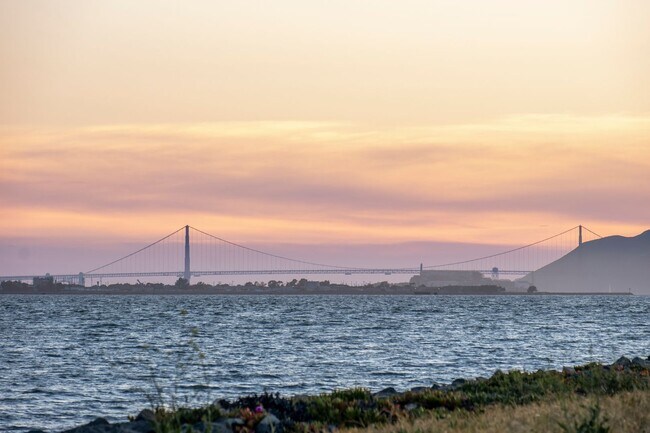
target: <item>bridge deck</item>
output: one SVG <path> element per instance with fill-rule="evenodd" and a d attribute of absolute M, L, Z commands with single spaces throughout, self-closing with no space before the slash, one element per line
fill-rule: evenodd
<path fill-rule="evenodd" d="M 217 270 L 191 271 L 191 277 L 210 276 L 234 276 L 257 275 L 375 275 L 382 274 L 386 275 L 399 274 L 405 274 L 416 275 L 420 273 L 420 268 L 380 268 L 374 269 L 356 268 L 354 269 L 341 269 L 275 270 L 271 269 L 263 270 Z M 85 278 L 99 279 L 102 278 L 126 278 L 149 277 L 183 277 L 184 271 L 180 270 L 178 271 L 144 272 L 134 273 L 122 273 L 118 272 L 112 273 L 81 274 Z M 14 281 L 31 280 L 38 277 L 44 277 L 44 275 L 19 275 L 15 276 L 0 276 L 0 281 Z M 57 280 L 75 280 L 79 278 L 80 274 L 53 274 L 49 276 Z M 499 275 L 525 275 L 532 271 L 516 270 L 499 270 Z M 493 270 L 476 270 L 484 274 L 491 274 Z"/>

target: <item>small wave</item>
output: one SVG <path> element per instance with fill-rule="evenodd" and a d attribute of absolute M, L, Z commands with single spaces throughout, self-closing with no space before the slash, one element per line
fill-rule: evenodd
<path fill-rule="evenodd" d="M 57 393 L 52 391 L 40 388 L 32 388 L 32 389 L 25 391 L 25 393 L 30 394 L 39 394 L 54 395 Z"/>
<path fill-rule="evenodd" d="M 389 371 L 380 371 L 378 372 L 372 372 L 371 371 L 370 376 L 389 377 L 397 376 L 401 377 L 404 376 L 408 376 L 408 374 L 403 372 Z"/>
<path fill-rule="evenodd" d="M 199 384 L 192 384 L 188 385 L 181 385 L 178 387 L 179 389 L 198 390 L 213 390 L 220 389 L 220 386 L 213 385 Z"/>

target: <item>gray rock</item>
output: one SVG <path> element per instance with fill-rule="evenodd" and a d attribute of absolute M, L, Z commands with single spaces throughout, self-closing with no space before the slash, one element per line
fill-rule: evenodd
<path fill-rule="evenodd" d="M 418 408 L 419 407 L 418 404 L 414 403 L 409 403 L 404 406 L 405 410 L 409 412 L 414 410 Z"/>
<path fill-rule="evenodd" d="M 425 392 L 430 390 L 432 388 L 427 387 L 419 386 L 410 389 L 410 392 L 415 393 L 420 393 Z"/>
<path fill-rule="evenodd" d="M 630 367 L 631 363 L 631 361 L 627 358 L 624 356 L 622 356 L 616 361 L 612 364 L 613 366 Z"/>
<path fill-rule="evenodd" d="M 156 420 L 155 413 L 150 409 L 144 409 L 136 416 L 135 420 L 138 421 L 145 420 L 151 422 L 155 422 Z"/>
<path fill-rule="evenodd" d="M 95 424 L 90 423 L 65 432 L 63 433 L 155 433 L 154 423 L 144 420 L 122 423 L 110 424 L 105 420 L 106 422 L 99 421 Z"/>
<path fill-rule="evenodd" d="M 434 390 L 442 390 L 446 388 L 447 387 L 446 385 L 435 382 L 434 382 L 430 388 Z"/>
<path fill-rule="evenodd" d="M 116 424 L 119 428 L 118 432 L 129 433 L 133 432 L 136 433 L 155 433 L 155 425 L 154 421 L 150 421 L 146 419 L 136 419 L 136 420 L 132 422 L 126 423 Z"/>
<path fill-rule="evenodd" d="M 283 427 L 279 419 L 275 415 L 269 414 L 263 418 L 258 424 L 255 429 L 255 433 L 282 433 Z"/>
<path fill-rule="evenodd" d="M 641 367 L 646 368 L 650 368 L 650 360 L 645 360 L 639 357 L 636 357 L 632 359 L 631 363 L 632 365 Z"/>
<path fill-rule="evenodd" d="M 192 426 L 193 431 L 197 432 L 224 433 L 232 433 L 233 431 L 226 423 L 224 420 L 219 422 L 208 423 L 200 422 L 197 423 Z"/>
<path fill-rule="evenodd" d="M 61 433 L 106 433 L 111 431 L 111 429 L 115 426 L 111 426 L 109 422 L 104 418 L 99 417 L 92 421 L 88 423 L 65 431 Z"/>
<path fill-rule="evenodd" d="M 231 433 L 235 430 L 235 426 L 244 426 L 245 424 L 244 420 L 239 418 L 230 418 L 226 419 L 223 419 L 210 423 L 199 422 L 193 425 L 185 424 L 181 427 L 181 433 L 199 432 L 224 433 Z"/>
<path fill-rule="evenodd" d="M 236 426 L 243 426 L 245 425 L 245 421 L 243 419 L 239 418 L 229 418 L 222 421 L 228 428 L 234 430 L 235 425 Z"/>
<path fill-rule="evenodd" d="M 218 410 L 220 414 L 224 414 L 228 412 L 225 405 L 228 402 L 223 399 L 217 399 L 213 401 L 212 406 L 213 408 Z"/>
<path fill-rule="evenodd" d="M 455 379 L 450 385 L 450 389 L 454 390 L 458 389 L 468 382 L 466 380 L 462 378 L 457 378 L 459 379 Z"/>
<path fill-rule="evenodd" d="M 102 417 L 99 417 L 86 425 L 89 426 L 106 425 L 110 424 L 109 421 Z"/>
<path fill-rule="evenodd" d="M 227 424 L 226 422 L 222 421 L 223 422 L 218 422 L 212 423 L 211 432 L 212 433 L 232 433 L 233 431 L 232 427 Z"/>
<path fill-rule="evenodd" d="M 376 398 L 386 398 L 397 395 L 399 393 L 393 387 L 389 387 L 371 395 Z"/>
<path fill-rule="evenodd" d="M 576 370 L 572 367 L 563 367 L 562 372 L 566 375 L 574 375 L 576 374 Z"/>

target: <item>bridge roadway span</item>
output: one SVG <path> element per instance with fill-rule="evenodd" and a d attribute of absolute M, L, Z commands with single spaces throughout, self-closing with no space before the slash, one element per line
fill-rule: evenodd
<path fill-rule="evenodd" d="M 351 269 L 329 269 L 293 270 L 247 270 L 191 271 L 191 277 L 209 276 L 268 275 L 371 275 L 382 274 L 386 275 L 397 274 L 405 274 L 416 275 L 420 273 L 420 268 L 396 268 L 392 269 L 384 268 L 371 269 L 367 268 Z M 149 272 L 132 273 L 116 272 L 112 273 L 64 274 L 54 274 L 48 275 L 56 280 L 63 281 L 71 281 L 79 279 L 79 277 L 95 279 L 108 278 L 165 277 L 183 277 L 184 271 L 173 271 Z M 37 277 L 44 277 L 44 275 L 20 275 L 16 276 L 0 276 L 0 281 L 16 281 L 31 280 Z M 512 270 L 503 270 L 499 269 L 499 275 L 525 275 L 532 271 Z M 484 274 L 489 274 L 493 271 L 491 270 L 477 270 Z"/>
<path fill-rule="evenodd" d="M 568 237 L 573 243 L 573 236 L 577 231 L 579 247 L 582 243 L 583 228 L 599 238 L 602 236 L 580 225 L 542 240 L 495 254 L 463 261 L 438 265 L 415 268 L 369 268 L 337 266 L 315 263 L 279 256 L 234 243 L 187 225 L 179 229 L 147 246 L 102 266 L 93 269 L 86 273 L 70 274 L 54 274 L 48 275 L 58 281 L 65 281 L 70 282 L 77 281 L 83 284 L 84 279 L 155 277 L 183 277 L 189 280 L 193 277 L 208 276 L 282 275 L 378 275 L 405 274 L 418 275 L 423 269 L 430 270 L 453 270 L 449 267 L 454 267 L 458 270 L 474 266 L 479 269 L 472 269 L 483 274 L 491 275 L 525 275 L 533 272 L 528 270 L 500 269 L 496 267 L 488 269 L 481 269 L 487 266 L 484 260 L 490 260 L 512 253 L 519 254 L 523 251 L 540 244 L 562 237 Z M 270 269 L 192 270 L 190 264 L 190 229 L 214 242 L 218 242 L 217 246 L 223 246 L 236 249 L 248 253 L 283 261 L 288 269 Z M 98 272 L 119 262 L 130 258 L 163 242 L 184 230 L 184 269 L 175 271 L 137 272 Z M 13 280 L 32 280 L 43 275 L 34 275 L 0 276 L 0 281 Z M 302 265 L 313 269 L 296 269 L 292 267 Z M 259 263 L 251 266 L 266 267 L 270 265 Z"/>

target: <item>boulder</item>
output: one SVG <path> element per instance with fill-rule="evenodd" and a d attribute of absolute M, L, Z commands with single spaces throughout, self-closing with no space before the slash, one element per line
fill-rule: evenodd
<path fill-rule="evenodd" d="M 231 433 L 233 432 L 232 425 L 228 425 L 226 422 L 222 421 L 218 422 L 212 423 L 211 429 L 211 433 Z"/>
<path fill-rule="evenodd" d="M 234 430 L 236 426 L 243 426 L 246 424 L 244 420 L 240 418 L 228 418 L 222 421 L 228 428 Z"/>
<path fill-rule="evenodd" d="M 154 412 L 150 409 L 144 409 L 136 416 L 135 421 L 139 421 L 143 420 L 151 422 L 155 422 L 156 421 L 156 417 Z"/>
<path fill-rule="evenodd" d="M 212 407 L 217 410 L 221 413 L 223 414 L 228 412 L 228 408 L 230 407 L 230 403 L 227 400 L 223 399 L 217 399 L 212 402 Z"/>
<path fill-rule="evenodd" d="M 125 433 L 155 433 L 155 422 L 144 419 L 136 419 L 134 422 L 115 424 L 117 428 L 116 432 Z"/>
<path fill-rule="evenodd" d="M 191 426 L 192 431 L 196 432 L 200 432 L 221 433 L 232 433 L 233 431 L 230 426 L 227 425 L 225 421 L 216 422 L 210 423 L 199 422 Z M 191 430 L 188 428 L 187 432 Z M 189 425 L 186 427 L 191 427 Z"/>
<path fill-rule="evenodd" d="M 419 386 L 418 387 L 414 387 L 410 389 L 410 392 L 415 393 L 421 393 L 427 391 L 428 391 L 432 388 L 427 387 Z"/>
<path fill-rule="evenodd" d="M 371 395 L 376 398 L 386 398 L 394 396 L 398 394 L 398 391 L 394 389 L 396 388 L 390 387 L 389 387 Z"/>
<path fill-rule="evenodd" d="M 215 399 L 212 403 L 213 406 L 221 410 L 226 410 L 232 406 L 232 405 L 228 400 L 221 398 L 217 399 Z"/>
<path fill-rule="evenodd" d="M 103 425 L 107 425 L 110 424 L 108 420 L 102 417 L 99 417 L 87 424 L 89 426 Z"/>
<path fill-rule="evenodd" d="M 280 421 L 277 417 L 272 414 L 269 414 L 263 418 L 258 424 L 255 428 L 255 433 L 282 433 L 283 427 Z"/>
<path fill-rule="evenodd" d="M 461 387 L 466 383 L 467 383 L 466 379 L 460 378 L 453 380 L 452 383 L 450 385 L 450 389 L 455 390 L 459 389 Z"/>
<path fill-rule="evenodd" d="M 639 357 L 636 357 L 632 359 L 631 364 L 635 366 L 646 368 L 650 368 L 650 360 L 645 360 Z"/>
<path fill-rule="evenodd" d="M 575 375 L 576 373 L 576 372 L 575 368 L 571 367 L 563 367 L 562 371 L 564 375 Z"/>
<path fill-rule="evenodd" d="M 64 431 L 63 433 L 106 433 L 111 431 L 112 427 L 106 418 L 99 417 L 94 420 L 88 423 L 78 427 Z"/>
<path fill-rule="evenodd" d="M 631 366 L 631 362 L 627 357 L 623 356 L 622 356 L 612 364 L 614 366 L 626 368 L 628 368 Z"/>
<path fill-rule="evenodd" d="M 61 433 L 155 433 L 155 428 L 153 423 L 143 419 L 131 422 L 110 424 L 105 418 L 98 418 L 97 419 L 87 424 L 68 430 Z"/>

